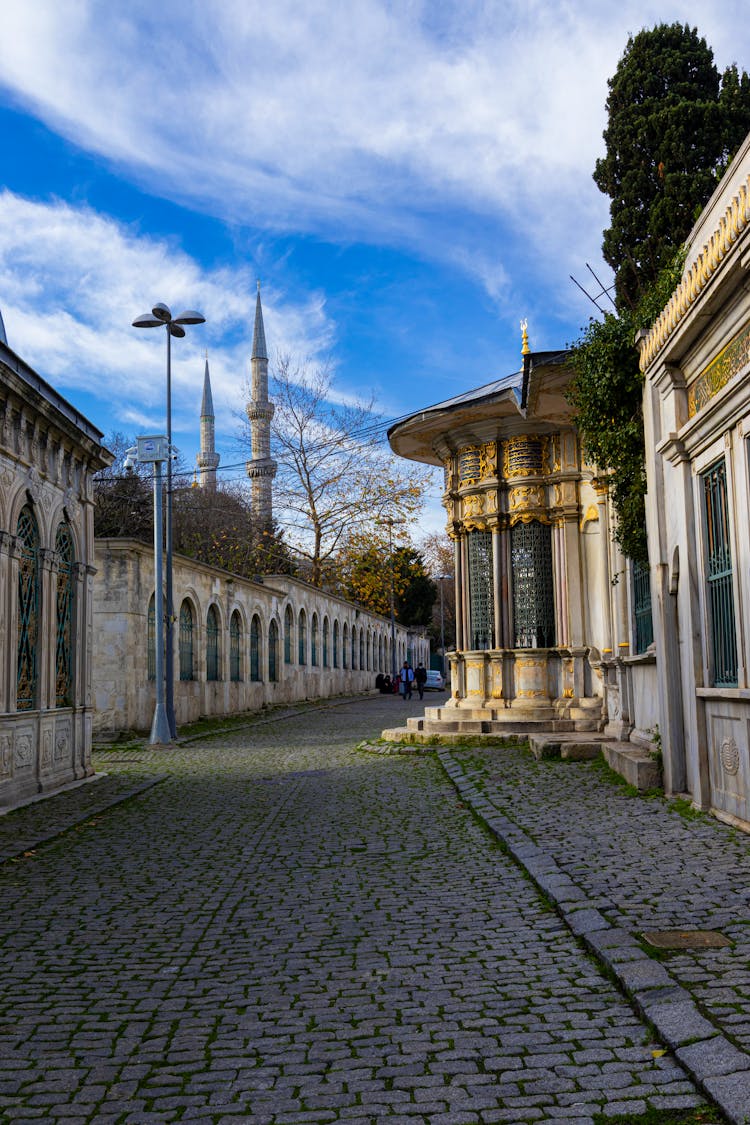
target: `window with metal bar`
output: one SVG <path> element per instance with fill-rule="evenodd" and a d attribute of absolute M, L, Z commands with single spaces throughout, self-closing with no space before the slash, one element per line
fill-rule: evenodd
<path fill-rule="evenodd" d="M 307 634 L 306 615 L 304 609 L 301 609 L 299 614 L 298 623 L 298 663 L 304 666 L 307 662 Z"/>
<path fill-rule="evenodd" d="M 317 613 L 314 613 L 312 618 L 311 629 L 311 662 L 312 666 L 318 666 L 318 635 L 319 629 Z"/>
<path fill-rule="evenodd" d="M 40 610 L 39 553 L 39 534 L 37 522 L 31 507 L 26 504 L 19 514 L 16 532 L 18 540 L 18 592 L 17 675 L 16 707 L 20 711 L 34 709 L 37 705 L 38 679 L 38 641 Z"/>
<path fill-rule="evenodd" d="M 323 621 L 323 667 L 329 667 L 330 657 L 329 651 L 330 631 L 330 625 L 328 617 L 326 616 Z"/>
<path fill-rule="evenodd" d="M 708 604 L 711 673 L 714 686 L 738 686 L 738 670 L 733 583 L 733 569 L 730 538 L 728 496 L 725 461 L 721 460 L 702 474 L 705 524 L 707 600 Z"/>
<path fill-rule="evenodd" d="M 230 681 L 235 682 L 241 681 L 242 677 L 242 629 L 241 620 L 239 612 L 236 609 L 232 614 L 230 621 Z"/>
<path fill-rule="evenodd" d="M 514 642 L 516 648 L 550 647 L 555 644 L 554 598 L 551 537 L 551 527 L 536 520 L 527 523 L 519 522 L 511 528 L 511 562 L 513 585 Z"/>
<path fill-rule="evenodd" d="M 57 610 L 56 635 L 56 707 L 72 706 L 73 700 L 73 634 L 75 605 L 74 600 L 75 593 L 73 568 L 74 560 L 74 546 L 72 533 L 68 523 L 61 523 L 57 528 L 55 548 L 57 556 L 56 606 Z"/>
<path fill-rule="evenodd" d="M 291 606 L 287 606 L 285 611 L 284 630 L 284 662 L 289 666 L 292 662 L 293 636 L 293 631 L 294 615 Z"/>
<path fill-rule="evenodd" d="M 349 630 L 348 623 L 345 622 L 343 626 L 342 637 L 342 665 L 344 669 L 348 669 L 348 657 L 349 635 Z"/>
<path fill-rule="evenodd" d="M 339 626 L 339 622 L 336 620 L 333 627 L 333 667 L 338 669 L 339 663 L 339 639 L 340 633 Z"/>
<path fill-rule="evenodd" d="M 258 616 L 254 615 L 251 621 L 250 638 L 250 678 L 252 682 L 260 682 L 261 678 L 260 669 L 260 621 Z"/>
<path fill-rule="evenodd" d="M 360 670 L 365 670 L 364 629 L 360 629 L 359 638 L 359 666 Z"/>
<path fill-rule="evenodd" d="M 636 560 L 632 565 L 632 585 L 635 644 L 634 650 L 636 654 L 645 653 L 653 641 L 653 629 L 650 580 L 650 569 L 648 564 Z"/>
<path fill-rule="evenodd" d="M 278 681 L 278 627 L 275 620 L 271 620 L 269 627 L 269 635 L 268 642 L 269 646 L 268 655 L 268 667 L 269 681 L 273 683 Z"/>
<path fill-rule="evenodd" d="M 179 622 L 179 677 L 181 681 L 192 681 L 194 677 L 193 624 L 193 612 L 190 603 L 185 599 L 180 607 Z"/>
<path fill-rule="evenodd" d="M 208 608 L 206 627 L 206 677 L 208 681 L 219 681 L 219 621 L 216 609 L 213 605 Z"/>
<path fill-rule="evenodd" d="M 493 579 L 493 553 L 491 532 L 479 531 L 472 531 L 467 536 L 471 634 L 471 647 L 475 650 L 486 650 L 494 647 L 494 602 Z"/>

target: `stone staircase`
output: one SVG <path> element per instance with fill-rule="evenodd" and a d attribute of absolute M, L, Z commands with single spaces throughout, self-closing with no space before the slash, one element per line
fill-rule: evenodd
<path fill-rule="evenodd" d="M 662 784 L 661 766 L 645 746 L 609 738 L 603 732 L 602 701 L 596 697 L 573 701 L 561 700 L 547 708 L 471 707 L 450 705 L 426 708 L 424 716 L 408 718 L 405 726 L 384 730 L 381 738 L 390 742 L 427 743 L 437 737 L 447 744 L 471 740 L 478 744 L 507 739 L 509 745 L 527 739 L 532 754 L 538 759 L 557 757 L 567 760 L 584 761 L 602 755 L 609 766 L 629 783 L 641 791 L 660 788 Z"/>

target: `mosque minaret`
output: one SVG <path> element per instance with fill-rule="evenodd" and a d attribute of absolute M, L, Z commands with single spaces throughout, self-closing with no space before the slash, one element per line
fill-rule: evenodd
<path fill-rule="evenodd" d="M 213 492 L 216 488 L 216 471 L 221 457 L 215 450 L 215 419 L 211 389 L 208 359 L 206 355 L 203 394 L 200 421 L 200 451 L 196 458 L 199 472 L 199 486 Z"/>
<path fill-rule="evenodd" d="M 257 526 L 270 527 L 272 520 L 272 497 L 273 481 L 277 471 L 277 463 L 271 458 L 270 426 L 275 408 L 268 398 L 268 359 L 263 320 L 259 281 L 258 283 L 251 361 L 251 399 L 246 408 L 251 430 L 251 445 L 252 457 L 246 464 L 247 474 L 252 483 L 252 514 Z"/>

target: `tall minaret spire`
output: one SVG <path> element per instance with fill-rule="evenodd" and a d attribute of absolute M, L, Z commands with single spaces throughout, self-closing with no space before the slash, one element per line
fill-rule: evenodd
<path fill-rule="evenodd" d="M 212 399 L 208 359 L 206 354 L 203 393 L 200 421 L 200 452 L 196 458 L 200 476 L 199 483 L 201 488 L 205 488 L 213 492 L 216 488 L 216 471 L 221 457 L 215 451 L 215 418 Z"/>
<path fill-rule="evenodd" d="M 251 399 L 246 408 L 251 427 L 251 443 L 252 457 L 246 464 L 247 474 L 252 483 L 252 508 L 254 520 L 259 527 L 270 528 L 272 521 L 272 494 L 273 480 L 277 471 L 277 463 L 271 458 L 270 435 L 270 425 L 275 408 L 268 398 L 268 358 L 262 312 L 260 289 L 260 281 L 258 281 L 251 361 Z"/>

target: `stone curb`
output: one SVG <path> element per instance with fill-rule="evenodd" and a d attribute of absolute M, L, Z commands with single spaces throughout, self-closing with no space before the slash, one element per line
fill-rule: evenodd
<path fill-rule="evenodd" d="M 102 801 L 94 802 L 86 809 L 71 811 L 70 815 L 61 817 L 48 832 L 34 831 L 28 832 L 26 842 L 21 844 L 17 839 L 10 845 L 0 845 L 0 863 L 5 863 L 39 847 L 49 843 L 78 825 L 144 793 L 165 780 L 167 775 L 160 775 L 135 784 L 130 788 L 121 791 L 108 798 L 102 790 Z M 103 773 L 91 779 L 94 783 L 106 780 L 107 775 Z M 69 790 L 53 795 L 51 799 L 64 795 Z M 22 812 L 23 808 L 12 812 Z"/>
<path fill-rule="evenodd" d="M 690 993 L 673 979 L 664 966 L 647 955 L 633 934 L 621 927 L 613 925 L 596 909 L 588 906 L 586 893 L 559 867 L 554 858 L 532 840 L 525 831 L 503 814 L 467 777 L 448 749 L 437 747 L 437 756 L 445 772 L 463 800 L 507 849 L 512 857 L 554 906 L 562 919 L 618 984 L 639 1015 L 653 1027 L 660 1040 L 668 1046 L 695 1083 L 724 1113 L 731 1125 L 750 1125 L 750 1054 L 739 1049 L 703 1016 Z"/>

